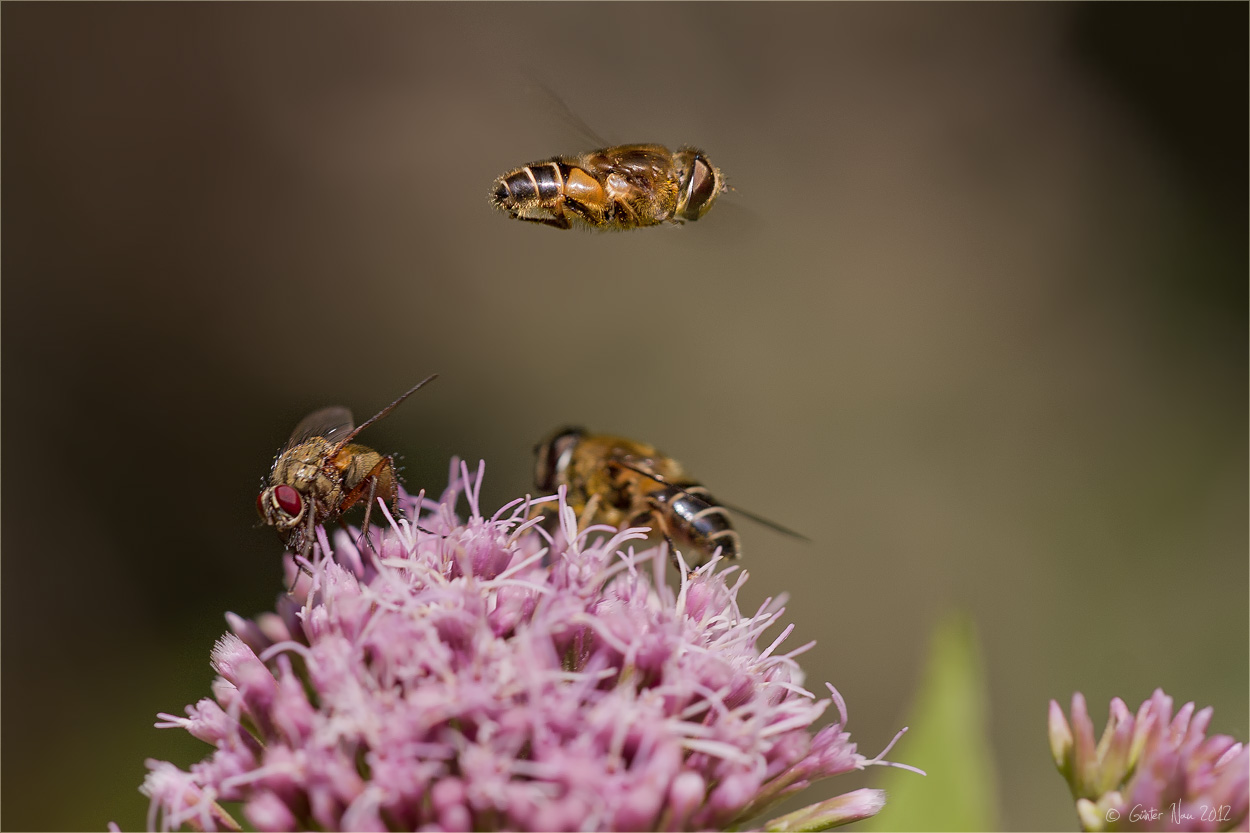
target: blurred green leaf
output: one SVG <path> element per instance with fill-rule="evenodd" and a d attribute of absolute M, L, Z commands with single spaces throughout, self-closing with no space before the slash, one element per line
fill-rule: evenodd
<path fill-rule="evenodd" d="M 950 831 L 994 830 L 999 827 L 994 762 L 988 732 L 988 709 L 980 647 L 971 618 L 959 612 L 943 619 L 933 632 L 926 671 L 908 721 L 910 730 L 886 758 L 918 767 L 928 772 L 925 777 L 895 767 L 884 771 L 877 786 L 887 790 L 886 809 L 862 825 L 865 830 L 882 831 L 909 830 Z"/>

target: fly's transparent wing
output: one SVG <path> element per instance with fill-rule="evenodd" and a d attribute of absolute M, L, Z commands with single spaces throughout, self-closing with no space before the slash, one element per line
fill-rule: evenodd
<path fill-rule="evenodd" d="M 719 501 L 721 506 L 754 522 L 787 536 L 810 543 L 813 539 L 780 524 L 745 510 L 738 506 Z"/>
<path fill-rule="evenodd" d="M 316 411 L 303 418 L 296 426 L 283 450 L 288 449 L 313 437 L 323 437 L 333 441 L 337 440 L 351 432 L 354 426 L 352 413 L 348 408 L 341 406 L 330 406 Z"/>
<path fill-rule="evenodd" d="M 559 94 L 537 78 L 528 77 L 524 89 L 526 99 L 536 103 L 538 110 L 562 122 L 582 141 L 586 142 L 591 146 L 582 149 L 586 150 L 609 147 L 610 143 L 593 130 L 580 116 L 575 113 Z"/>
<path fill-rule="evenodd" d="M 810 538 L 773 521 L 767 519 L 732 504 L 717 500 L 717 504 L 754 522 L 769 528 L 784 535 L 808 542 L 812 542 Z M 656 473 L 647 466 L 634 462 L 630 458 L 624 457 L 617 461 L 622 466 L 657 482 L 674 488 L 689 495 L 682 486 L 672 483 L 667 479 Z"/>

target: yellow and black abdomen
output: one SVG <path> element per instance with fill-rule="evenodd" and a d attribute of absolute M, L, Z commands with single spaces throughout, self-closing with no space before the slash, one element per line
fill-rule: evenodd
<path fill-rule="evenodd" d="M 592 174 L 568 160 L 558 158 L 531 164 L 508 173 L 496 180 L 492 196 L 493 205 L 518 219 L 552 225 L 559 228 L 570 228 L 573 216 L 596 228 L 605 224 L 609 206 L 607 196 L 603 186 Z"/>
<path fill-rule="evenodd" d="M 651 493 L 648 497 L 673 525 L 674 531 L 684 537 L 710 557 L 717 547 L 721 548 L 723 556 L 734 560 L 741 556 L 741 547 L 739 535 L 733 527 L 726 509 L 718 504 L 705 487 L 693 483 L 670 485 Z"/>
<path fill-rule="evenodd" d="M 573 220 L 580 220 L 592 228 L 624 230 L 695 218 L 699 215 L 686 209 L 683 191 L 689 177 L 678 166 L 676 157 L 663 145 L 637 144 L 605 148 L 570 157 L 555 157 L 518 168 L 496 179 L 491 196 L 492 203 L 515 219 L 541 223 L 561 228 L 570 228 Z M 681 219 L 675 217 L 680 207 L 684 212 Z"/>
<path fill-rule="evenodd" d="M 553 205 L 562 195 L 565 172 L 560 169 L 564 167 L 555 159 L 519 168 L 499 178 L 496 183 L 493 195 L 495 202 L 502 207 L 511 208 L 525 205 L 538 204 Z"/>

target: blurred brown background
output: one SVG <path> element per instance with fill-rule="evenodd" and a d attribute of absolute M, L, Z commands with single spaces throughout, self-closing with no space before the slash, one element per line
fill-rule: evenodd
<path fill-rule="evenodd" d="M 443 377 L 368 434 L 369 444 L 403 454 L 409 486 L 442 489 L 450 455 L 487 459 L 488 508 L 530 488 L 530 445 L 556 425 L 573 421 L 651 441 L 680 459 L 721 497 L 812 535 L 808 546 L 744 522 L 748 606 L 788 589 L 812 686 L 839 685 L 861 747 L 873 755 L 905 720 L 932 624 L 952 607 L 971 611 L 984 641 L 1003 825 L 1073 830 L 1076 818 L 1045 741 L 1046 700 L 1084 690 L 1100 723 L 1113 694 L 1137 705 L 1154 687 L 1216 709 L 1214 729 L 1247 739 L 1247 5 L 492 5 L 7 4 L 3 6 L 3 817 L 5 829 L 142 827 L 144 757 L 193 762 L 206 748 L 151 723 L 208 692 L 208 652 L 228 610 L 253 615 L 282 592 L 276 536 L 255 526 L 254 498 L 272 455 L 305 411 L 339 402 L 367 416 L 430 371 Z M 542 80 L 609 140 L 700 144 L 736 189 L 699 224 L 613 235 L 564 232 L 506 220 L 485 199 L 493 177 L 526 161 L 586 149 L 585 142 L 525 87 Z"/>

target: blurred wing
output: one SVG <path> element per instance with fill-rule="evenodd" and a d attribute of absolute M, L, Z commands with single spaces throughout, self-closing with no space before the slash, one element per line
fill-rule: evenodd
<path fill-rule="evenodd" d="M 697 222 L 699 230 L 697 235 L 679 234 L 673 236 L 680 246 L 704 249 L 740 251 L 758 243 L 763 233 L 776 228 L 776 217 L 762 214 L 729 194 L 722 194 L 704 217 Z"/>
<path fill-rule="evenodd" d="M 283 450 L 288 449 L 313 437 L 321 437 L 334 440 L 349 433 L 353 427 L 353 416 L 348 408 L 341 406 L 331 406 L 316 411 L 303 418 L 296 426 Z"/>
<path fill-rule="evenodd" d="M 590 143 L 595 149 L 608 147 L 609 143 L 588 126 L 584 120 L 574 113 L 564 100 L 547 85 L 531 77 L 525 85 L 526 98 L 539 102 L 542 110 L 548 112 L 571 128 L 582 139 Z"/>

